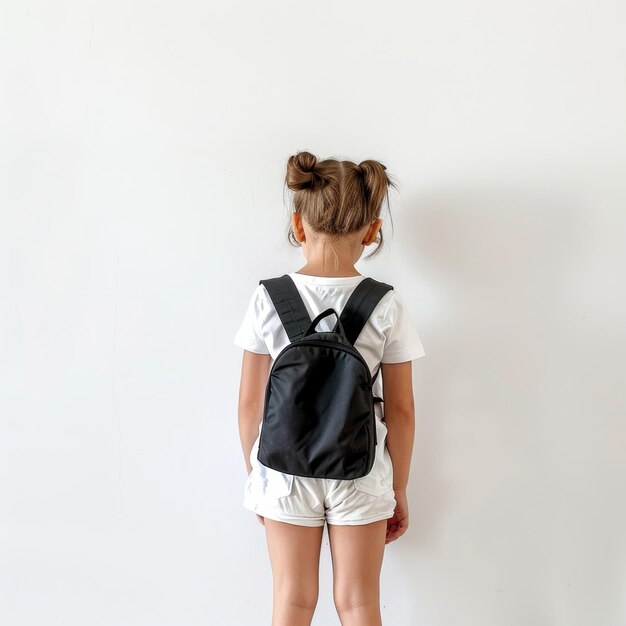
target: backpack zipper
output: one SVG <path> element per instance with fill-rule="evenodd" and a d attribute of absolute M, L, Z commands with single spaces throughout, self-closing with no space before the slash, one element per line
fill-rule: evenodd
<path fill-rule="evenodd" d="M 363 357 L 356 348 L 339 343 L 335 345 L 328 340 L 296 340 L 296 342 L 291 342 L 281 350 L 275 359 L 269 374 L 271 376 L 272 373 L 277 360 L 285 351 L 294 346 L 311 345 L 316 346 L 338 348 L 353 355 L 354 356 L 363 363 L 366 371 L 370 389 L 372 389 L 372 378 L 369 366 Z"/>

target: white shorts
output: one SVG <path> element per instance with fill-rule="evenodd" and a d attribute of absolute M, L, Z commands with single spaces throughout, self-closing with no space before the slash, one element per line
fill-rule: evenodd
<path fill-rule="evenodd" d="M 262 516 L 279 521 L 306 526 L 323 526 L 326 520 L 329 524 L 346 525 L 365 524 L 392 517 L 396 506 L 395 494 L 393 488 L 393 470 L 390 456 L 385 444 L 387 430 L 385 424 L 377 418 L 377 446 L 374 464 L 369 474 L 361 478 L 348 480 L 302 477 L 276 471 L 261 464 L 257 457 L 260 433 L 253 446 L 250 456 L 252 470 L 246 481 L 243 502 L 244 507 Z"/>

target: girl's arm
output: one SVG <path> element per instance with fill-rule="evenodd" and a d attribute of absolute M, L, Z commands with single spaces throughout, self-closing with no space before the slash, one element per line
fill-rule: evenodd
<path fill-rule="evenodd" d="M 415 425 L 415 413 L 412 380 L 412 361 L 405 362 L 381 364 L 381 370 L 383 379 L 384 413 L 385 422 L 388 430 L 386 444 L 392 459 L 393 471 L 393 488 L 397 491 L 405 491 L 407 486 L 414 439 Z"/>
<path fill-rule="evenodd" d="M 255 353 L 244 349 L 243 356 L 238 405 L 238 424 L 241 443 L 248 475 L 253 470 L 249 459 L 253 444 L 258 435 L 259 427 L 263 417 L 264 399 L 265 390 L 271 363 L 271 355 Z"/>

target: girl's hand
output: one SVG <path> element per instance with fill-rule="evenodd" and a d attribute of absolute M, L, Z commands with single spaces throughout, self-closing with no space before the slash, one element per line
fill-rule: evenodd
<path fill-rule="evenodd" d="M 408 504 L 406 494 L 406 490 L 399 490 L 394 490 L 394 491 L 397 504 L 394 510 L 394 515 L 387 520 L 387 530 L 385 544 L 387 544 L 395 540 L 405 533 L 409 524 L 409 517 Z"/>
<path fill-rule="evenodd" d="M 258 514 L 256 514 L 257 517 L 259 521 L 262 525 L 265 525 L 264 517 Z"/>

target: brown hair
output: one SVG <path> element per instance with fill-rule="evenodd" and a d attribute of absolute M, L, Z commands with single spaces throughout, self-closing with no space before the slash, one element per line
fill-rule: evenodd
<path fill-rule="evenodd" d="M 398 188 L 387 174 L 385 165 L 375 160 L 365 160 L 357 164 L 351 161 L 331 158 L 320 161 L 308 151 L 302 151 L 288 158 L 285 185 L 294 192 L 293 196 L 294 212 L 300 213 L 314 231 L 339 237 L 359 230 L 380 217 L 383 201 L 386 196 L 389 210 L 389 200 L 388 187 Z M 368 259 L 379 253 L 383 244 L 382 224 L 377 239 L 378 247 L 364 258 Z M 290 243 L 297 246 L 302 246 L 295 237 L 290 219 L 287 236 Z"/>

